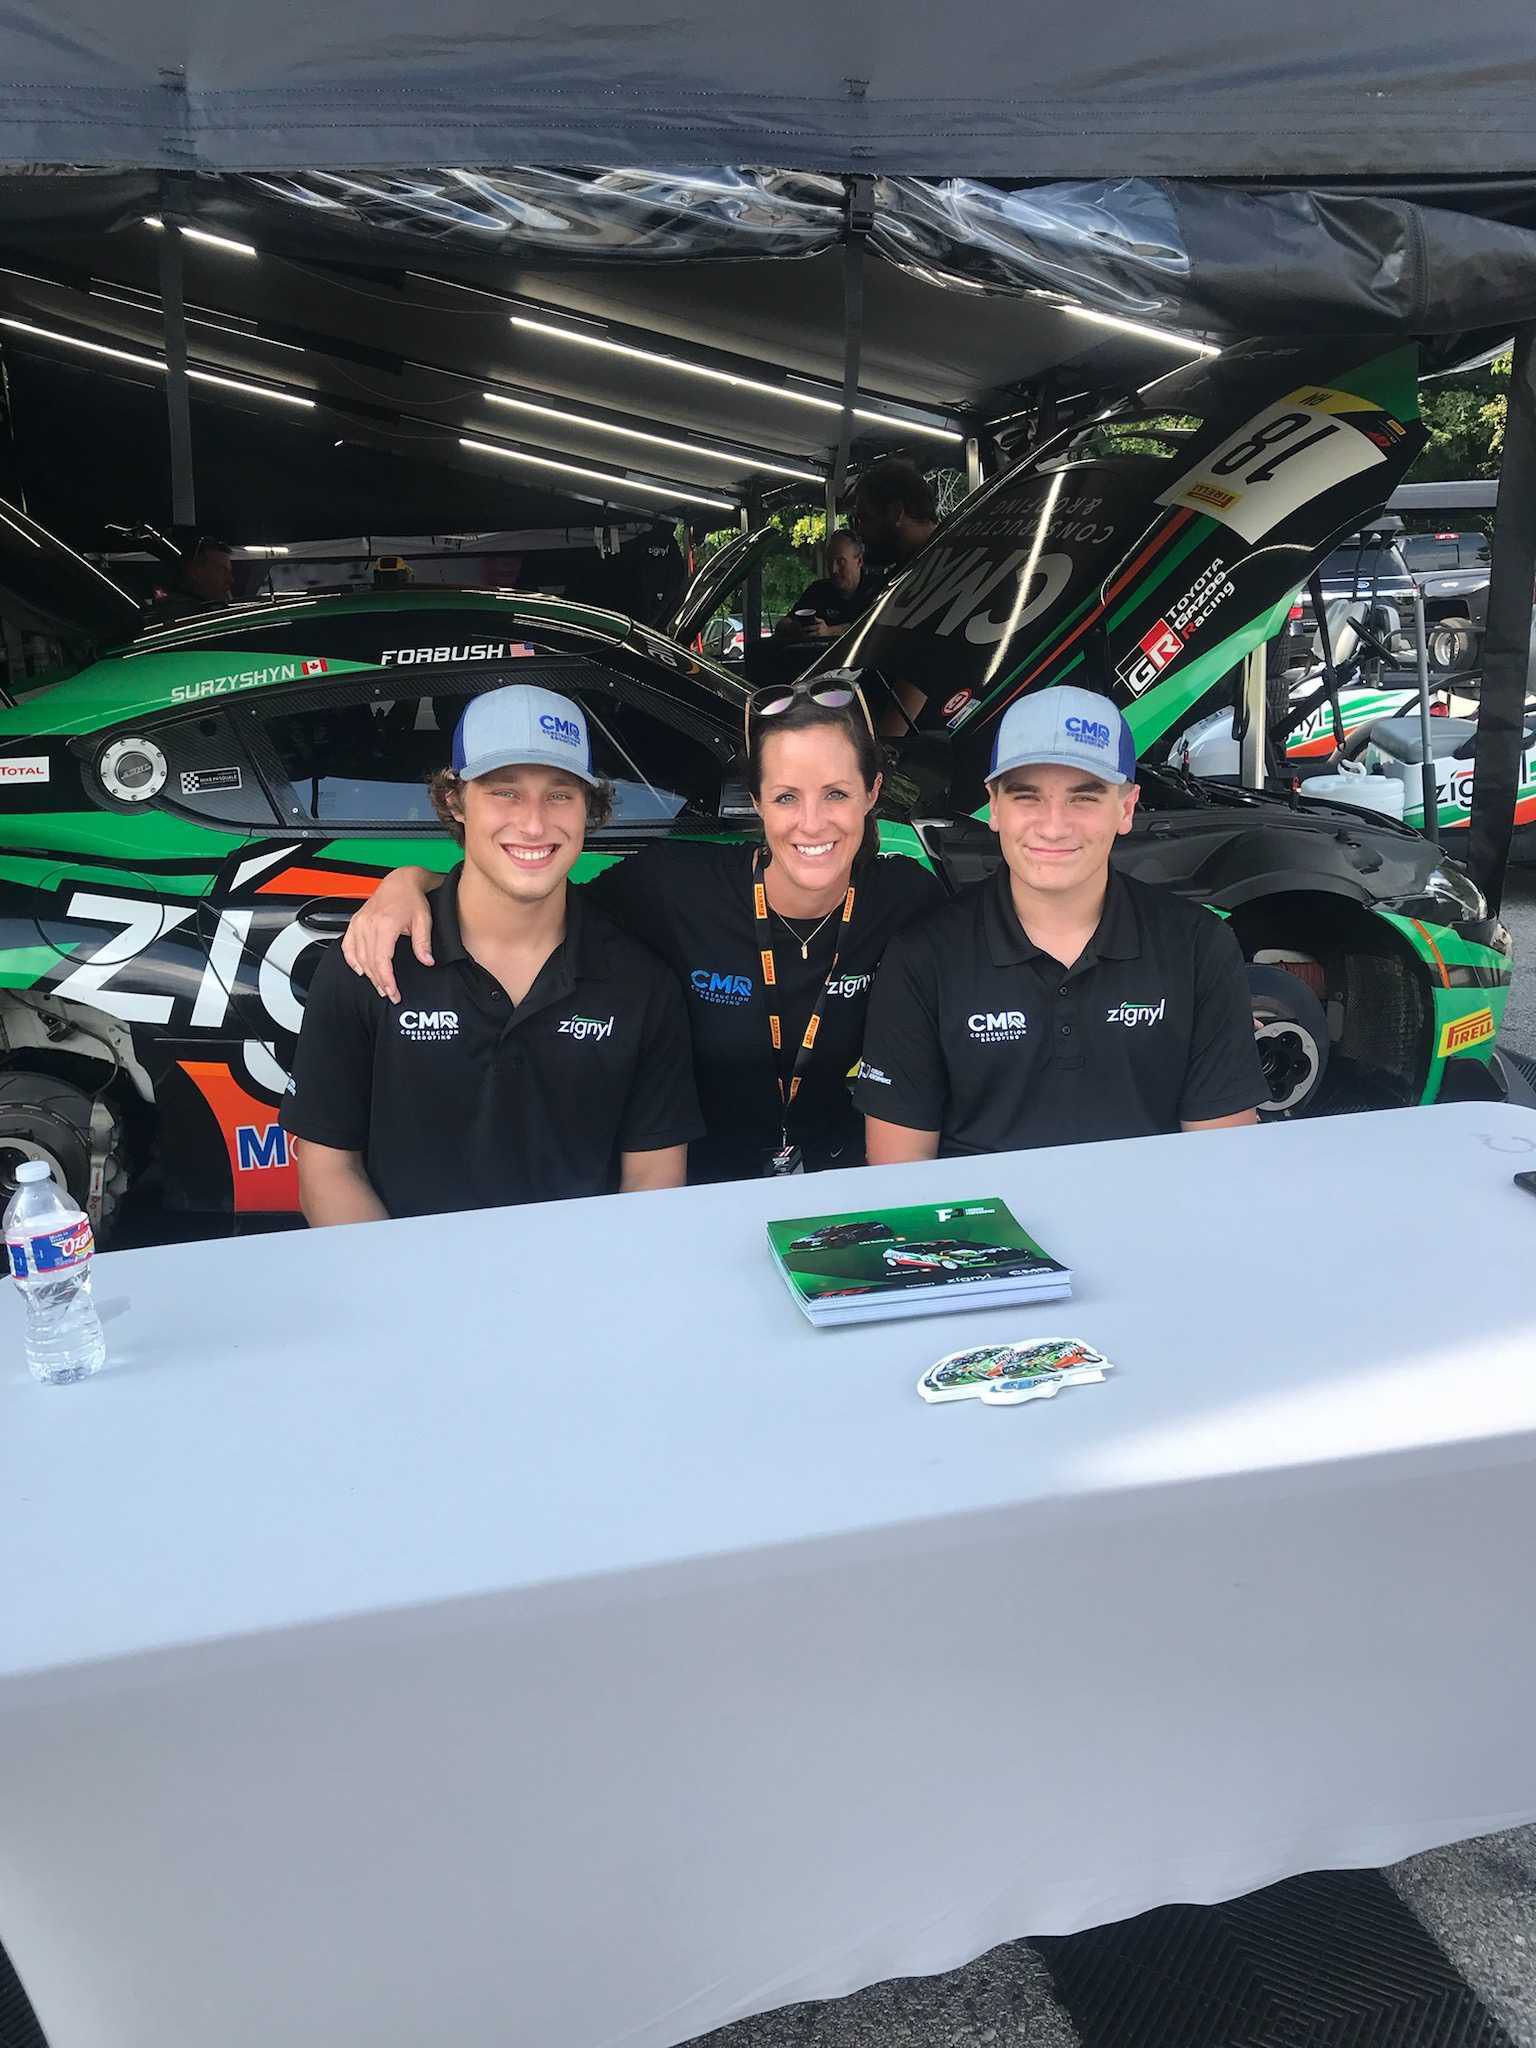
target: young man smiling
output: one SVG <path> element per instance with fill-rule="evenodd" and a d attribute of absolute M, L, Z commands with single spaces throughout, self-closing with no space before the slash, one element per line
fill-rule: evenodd
<path fill-rule="evenodd" d="M 677 1185 L 685 1179 L 688 1142 L 702 1134 L 681 990 L 661 962 L 566 886 L 589 824 L 606 820 L 611 793 L 592 768 L 586 720 L 574 702 L 536 687 L 510 686 L 472 699 L 454 733 L 453 766 L 434 780 L 433 802 L 464 851 L 463 863 L 432 895 L 432 965 L 401 944 L 394 964 L 401 1000 L 396 1008 L 348 971 L 338 946 L 322 962 L 309 995 L 282 1124 L 297 1140 L 301 1207 L 312 1226 Z"/>
<path fill-rule="evenodd" d="M 1234 938 L 1213 913 L 1111 870 L 1113 842 L 1129 831 L 1138 795 L 1134 746 L 1119 710 L 1105 697 L 1061 685 L 1018 702 L 1001 721 L 988 780 L 991 822 L 1004 858 L 998 872 L 892 941 L 873 993 L 854 1102 L 865 1113 L 868 1160 L 879 1164 L 1089 1140 L 1250 1124 L 1267 1092 L 1257 1058 L 1243 962 Z"/>

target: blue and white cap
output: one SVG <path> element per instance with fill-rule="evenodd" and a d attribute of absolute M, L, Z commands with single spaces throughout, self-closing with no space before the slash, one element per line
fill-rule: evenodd
<path fill-rule="evenodd" d="M 1081 769 L 1112 785 L 1134 782 L 1137 767 L 1134 741 L 1120 710 L 1107 698 L 1079 687 L 1062 684 L 1022 698 L 1009 707 L 998 728 L 987 778 L 989 782 L 1015 767 L 1056 764 Z"/>
<path fill-rule="evenodd" d="M 462 779 L 470 780 L 509 766 L 535 765 L 564 770 L 596 788 L 601 780 L 593 771 L 587 721 L 579 706 L 562 695 L 531 685 L 510 685 L 473 697 L 460 718 L 453 738 L 452 767 Z"/>

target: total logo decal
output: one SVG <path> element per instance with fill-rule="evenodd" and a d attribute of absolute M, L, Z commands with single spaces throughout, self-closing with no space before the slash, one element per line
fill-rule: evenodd
<path fill-rule="evenodd" d="M 15 756 L 0 759 L 0 784 L 47 783 L 50 779 L 50 759 L 46 756 Z"/>
<path fill-rule="evenodd" d="M 709 970 L 698 969 L 691 972 L 689 978 L 693 993 L 700 999 L 710 1003 L 737 1006 L 749 1002 L 753 992 L 753 982 L 749 977 L 738 974 L 723 974 Z"/>
<path fill-rule="evenodd" d="M 601 1041 L 611 1037 L 614 1030 L 614 1017 L 599 1019 L 578 1015 L 574 1015 L 561 1021 L 557 1028 L 557 1035 L 568 1035 L 579 1041 Z"/>
<path fill-rule="evenodd" d="M 327 673 L 329 664 L 323 657 L 277 662 L 227 675 L 174 686 L 170 692 L 171 702 L 192 702 L 215 696 L 276 683 L 295 681 Z"/>
<path fill-rule="evenodd" d="M 1006 1043 L 1021 1040 L 1027 1035 L 1027 1019 L 1025 1013 L 1012 1009 L 996 1012 L 976 1012 L 967 1017 L 967 1027 L 973 1039 L 981 1043 Z"/>
<path fill-rule="evenodd" d="M 1121 1003 L 1108 1009 L 1106 1019 L 1108 1023 L 1117 1024 L 1130 1028 L 1154 1025 L 1164 1020 L 1167 999 L 1160 999 L 1156 1004 L 1144 1003 Z"/>
<path fill-rule="evenodd" d="M 452 1009 L 432 1010 L 411 1009 L 399 1011 L 398 1024 L 401 1035 L 413 1042 L 447 1042 L 456 1038 L 459 1031 L 459 1014 Z"/>

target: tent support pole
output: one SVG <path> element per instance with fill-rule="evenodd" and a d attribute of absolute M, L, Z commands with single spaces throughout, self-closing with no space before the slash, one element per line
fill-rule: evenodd
<path fill-rule="evenodd" d="M 763 584 L 762 567 L 760 560 L 748 572 L 743 589 L 743 670 L 750 681 L 761 636 Z M 751 532 L 761 526 L 763 519 L 762 491 L 755 485 L 748 488 L 745 508 L 747 528 Z"/>
<path fill-rule="evenodd" d="M 855 175 L 845 181 L 847 195 L 844 246 L 844 367 L 838 440 L 829 489 L 834 500 L 841 500 L 845 484 L 858 390 L 862 350 L 863 304 L 863 271 L 865 247 L 874 223 L 873 177 Z"/>
<path fill-rule="evenodd" d="M 983 474 L 979 438 L 973 435 L 967 437 L 964 446 L 964 465 L 967 496 L 979 489 L 983 480 Z"/>
<path fill-rule="evenodd" d="M 1528 324 L 1516 330 L 1498 495 L 1478 719 L 1474 743 L 1474 777 L 1467 852 L 1468 869 L 1496 915 L 1501 905 L 1524 749 L 1524 709 L 1530 667 L 1532 590 L 1536 585 L 1536 469 L 1536 327 Z"/>
<path fill-rule="evenodd" d="M 177 525 L 196 526 L 196 516 L 183 285 L 183 238 L 180 233 L 180 216 L 175 208 L 172 191 L 167 188 L 159 253 L 159 274 L 167 368 L 166 385 L 172 492 L 172 518 Z"/>

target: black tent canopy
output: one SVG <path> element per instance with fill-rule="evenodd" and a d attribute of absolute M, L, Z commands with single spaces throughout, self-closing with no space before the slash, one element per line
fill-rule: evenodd
<path fill-rule="evenodd" d="M 427 21 L 397 0 L 367 0 L 341 18 L 278 0 L 256 12 L 223 0 L 148 0 L 130 11 L 82 0 L 66 32 L 39 0 L 12 8 L 0 121 L 0 328 L 16 411 L 71 377 L 86 455 L 162 380 L 170 398 L 173 492 L 185 497 L 190 406 L 218 410 L 219 430 L 199 426 L 199 464 L 237 445 L 248 499 L 263 468 L 254 445 L 366 450 L 382 488 L 476 496 L 495 465 L 494 510 L 471 523 L 526 524 L 540 496 L 561 522 L 622 507 L 722 523 L 777 488 L 819 494 L 848 464 L 897 447 L 979 465 L 990 426 L 1012 411 L 1046 422 L 1141 385 L 1187 352 L 1245 334 L 1415 337 L 1438 368 L 1518 330 L 1478 747 L 1473 857 L 1496 897 L 1506 851 L 1525 686 L 1536 518 L 1518 479 L 1536 453 L 1536 133 L 1529 120 L 1536 23 L 1506 0 L 1460 15 L 1412 0 L 1385 37 L 1369 12 L 1298 0 L 1284 12 L 1247 0 L 1227 9 L 945 10 L 894 0 L 876 18 L 803 4 L 749 12 L 684 0 L 664 11 L 443 0 Z M 103 509 L 90 481 L 112 464 L 71 461 L 75 532 Z M 445 523 L 392 503 L 389 526 Z M 240 539 L 260 538 L 269 513 L 254 508 Z"/>

